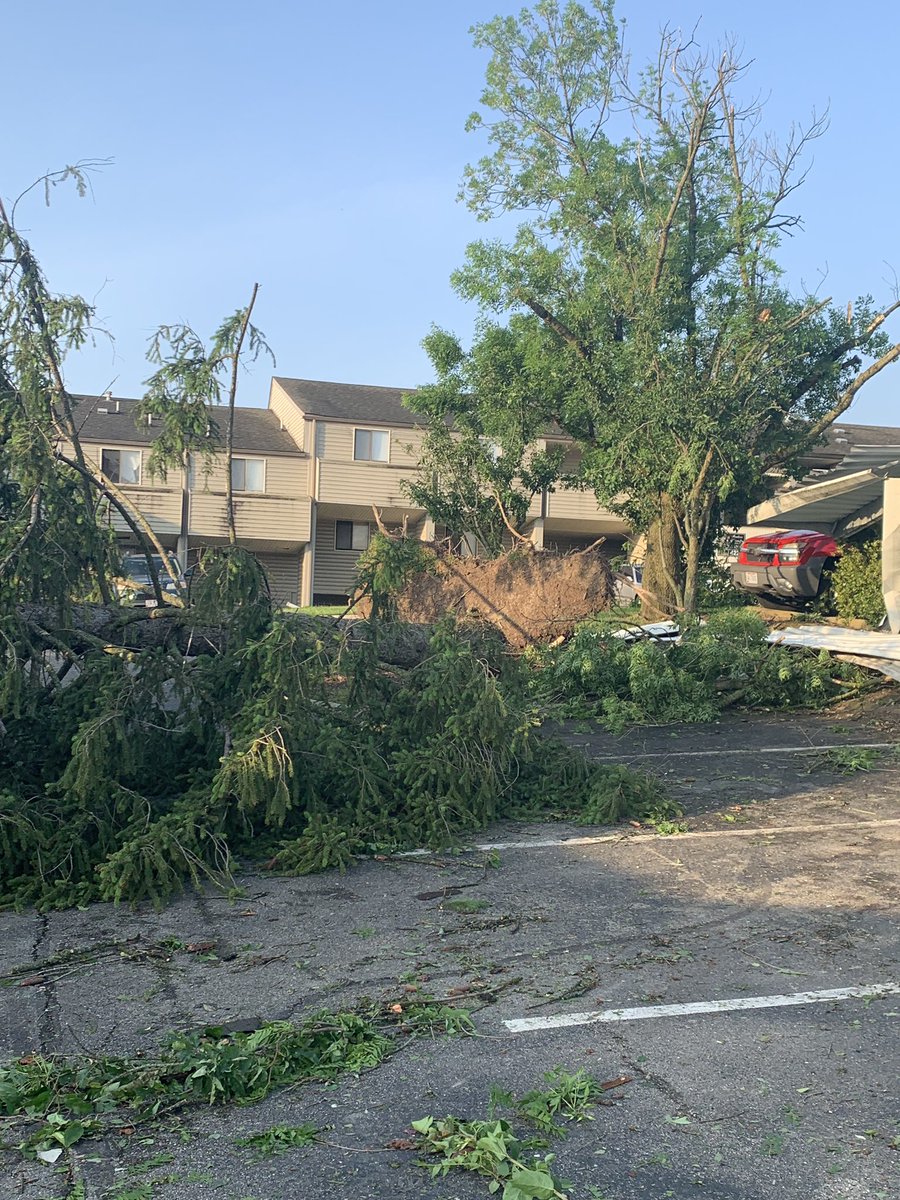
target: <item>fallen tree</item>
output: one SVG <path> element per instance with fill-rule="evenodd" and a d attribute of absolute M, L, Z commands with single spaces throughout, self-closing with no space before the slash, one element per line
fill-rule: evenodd
<path fill-rule="evenodd" d="M 97 604 L 75 604 L 62 614 L 52 605 L 26 604 L 17 610 L 34 650 L 78 658 L 96 649 L 111 653 L 139 654 L 150 650 L 168 650 L 189 658 L 220 654 L 228 649 L 228 631 L 225 625 L 200 623 L 190 608 L 131 609 Z M 324 618 L 298 613 L 279 617 L 293 630 L 313 640 L 320 639 L 336 653 L 342 644 L 351 649 L 374 644 L 379 662 L 402 667 L 413 667 L 425 657 L 435 626 L 394 622 L 374 628 L 368 620 Z M 482 642 L 486 633 L 479 628 L 462 626 L 460 636 L 474 642 Z"/>
<path fill-rule="evenodd" d="M 380 587 L 387 579 L 399 586 L 416 554 L 410 543 L 376 539 L 366 565 L 372 612 L 369 622 L 328 623 L 273 612 L 257 560 L 237 546 L 216 553 L 207 565 L 204 590 L 193 609 L 116 611 L 100 606 L 76 606 L 52 625 L 48 606 L 26 606 L 7 618 L 0 684 L 4 715 L 0 744 L 0 904 L 67 905 L 96 899 L 162 901 L 187 881 L 228 880 L 235 856 L 298 872 L 346 866 L 359 854 L 420 846 L 444 847 L 500 816 L 564 813 L 594 823 L 641 815 L 661 803 L 657 784 L 620 768 L 590 764 L 574 751 L 540 737 L 525 666 L 492 630 L 444 619 L 429 630 L 414 630 L 390 620 L 391 596 Z"/>

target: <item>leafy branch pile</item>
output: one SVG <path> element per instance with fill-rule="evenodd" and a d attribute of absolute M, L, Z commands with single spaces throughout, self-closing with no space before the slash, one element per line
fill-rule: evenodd
<path fill-rule="evenodd" d="M 662 644 L 652 638 L 634 642 L 611 636 L 609 628 L 585 623 L 565 646 L 539 654 L 534 686 L 543 701 L 559 706 L 568 715 L 597 715 L 609 728 L 618 731 L 628 725 L 712 720 L 726 707 L 736 704 L 761 708 L 814 707 L 859 689 L 867 680 L 864 672 L 823 652 L 788 649 L 767 642 L 768 626 L 748 608 L 714 613 L 706 623 L 686 627 L 678 645 Z"/>
<path fill-rule="evenodd" d="M 396 1034 L 427 1033 L 440 1026 L 451 1032 L 465 1028 L 465 1011 L 455 1009 L 455 1022 L 448 1021 L 446 1008 L 424 1001 L 398 1017 L 373 1006 L 368 1010 L 313 1014 L 300 1024 L 269 1022 L 252 1031 L 228 1033 L 219 1027 L 174 1033 L 155 1051 L 127 1056 L 83 1056 L 76 1058 L 32 1055 L 0 1068 L 0 1124 L 6 1141 L 19 1136 L 18 1149 L 30 1152 L 70 1147 L 83 1139 L 150 1122 L 190 1105 L 251 1104 L 282 1087 L 301 1082 L 330 1081 L 345 1072 L 357 1073 L 375 1067 L 394 1050 Z"/>
<path fill-rule="evenodd" d="M 0 747 L 0 903 L 62 906 L 96 899 L 161 902 L 189 880 L 227 878 L 236 856 L 267 860 L 275 868 L 299 873 L 347 865 L 360 853 L 403 847 L 444 847 L 500 816 L 547 810 L 590 812 L 589 820 L 604 821 L 635 815 L 658 799 L 655 785 L 619 769 L 588 764 L 573 752 L 538 738 L 526 670 L 495 638 L 476 629 L 462 632 L 449 620 L 436 627 L 421 661 L 406 670 L 384 665 L 378 657 L 385 624 L 373 616 L 367 640 L 288 615 L 274 616 L 254 558 L 231 546 L 208 561 L 197 604 L 174 619 L 215 624 L 226 632 L 218 652 L 187 656 L 167 646 L 135 653 L 102 644 L 76 656 L 60 638 L 57 652 L 34 648 L 25 623 L 6 622 L 7 651 L 0 683 L 6 713 Z M 415 544 L 378 537 L 363 570 L 363 583 L 373 596 L 373 614 L 389 605 L 378 580 L 403 581 L 405 560 L 415 568 Z"/>
<path fill-rule="evenodd" d="M 572 1074 L 558 1067 L 544 1074 L 545 1088 L 532 1090 L 520 1097 L 496 1087 L 491 1090 L 489 1119 L 462 1120 L 454 1115 L 439 1119 L 428 1116 L 412 1123 L 420 1151 L 435 1161 L 423 1162 L 433 1177 L 441 1178 L 456 1170 L 470 1171 L 486 1179 L 489 1194 L 501 1194 L 502 1200 L 566 1200 L 566 1184 L 553 1174 L 554 1154 L 539 1155 L 534 1152 L 547 1146 L 549 1137 L 565 1136 L 566 1130 L 559 1120 L 578 1121 L 594 1119 L 590 1109 L 601 1097 L 604 1087 L 582 1069 Z M 535 1127 L 539 1135 L 523 1138 L 517 1135 L 509 1121 L 496 1117 L 500 1107 L 512 1109 L 518 1118 Z"/>

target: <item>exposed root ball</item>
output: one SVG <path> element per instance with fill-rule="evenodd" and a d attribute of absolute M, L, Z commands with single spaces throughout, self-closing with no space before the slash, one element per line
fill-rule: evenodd
<path fill-rule="evenodd" d="M 498 559 L 485 561 L 448 555 L 437 555 L 434 573 L 418 573 L 399 596 L 398 615 L 402 620 L 431 625 L 447 612 L 456 616 L 475 615 L 496 625 L 510 645 L 520 648 L 537 641 L 548 641 L 561 636 L 570 636 L 578 622 L 613 605 L 614 581 L 611 570 L 599 547 L 564 555 L 548 551 L 513 550 Z"/>

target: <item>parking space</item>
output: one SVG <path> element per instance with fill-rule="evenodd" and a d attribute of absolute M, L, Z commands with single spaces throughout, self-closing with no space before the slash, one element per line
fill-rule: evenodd
<path fill-rule="evenodd" d="M 331 1085 L 291 1089 L 253 1107 L 191 1111 L 152 1133 L 152 1144 L 96 1144 L 82 1153 L 88 1199 L 114 1194 L 128 1167 L 159 1153 L 173 1160 L 140 1180 L 169 1177 L 153 1194 L 174 1200 L 423 1197 L 444 1200 L 488 1195 L 483 1181 L 458 1173 L 432 1182 L 409 1150 L 385 1149 L 423 1115 L 485 1116 L 492 1084 L 524 1093 L 552 1067 L 586 1068 L 601 1081 L 630 1080 L 605 1092 L 605 1102 L 555 1146 L 557 1175 L 571 1182 L 571 1200 L 708 1197 L 723 1200 L 885 1200 L 900 1195 L 897 1025 L 900 1015 L 897 915 L 900 904 L 900 766 L 890 754 L 846 777 L 824 756 L 783 755 L 766 794 L 755 790 L 759 775 L 721 762 L 700 773 L 686 734 L 656 766 L 687 800 L 686 833 L 666 838 L 635 829 L 586 830 L 563 826 L 499 826 L 471 853 L 363 862 L 346 875 L 285 879 L 248 876 L 238 897 L 188 895 L 160 914 L 98 906 L 79 913 L 0 915 L 6 986 L 0 988 L 1 1057 L 34 1052 L 130 1051 L 154 1046 L 168 1029 L 218 1022 L 238 1028 L 356 1003 L 363 996 L 404 1003 L 412 988 L 474 1008 L 476 1036 L 415 1040 L 375 1070 Z M 322 1143 L 256 1162 L 234 1141 L 274 1124 L 323 1126 Z M 37 1200 L 66 1194 L 49 1169 L 9 1153 L 0 1164 L 0 1195 Z M 707 732 L 725 751 L 798 733 L 776 722 Z M 835 730 L 832 718 L 801 734 L 819 746 L 891 740 L 887 727 Z M 847 993 L 769 1008 L 743 1005 L 823 991 Z M 653 755 L 669 731 L 654 731 L 627 752 Z M 608 741 L 594 734 L 593 754 L 612 753 Z"/>

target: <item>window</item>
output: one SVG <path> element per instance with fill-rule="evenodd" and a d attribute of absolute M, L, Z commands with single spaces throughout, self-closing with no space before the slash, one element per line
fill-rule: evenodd
<path fill-rule="evenodd" d="M 102 472 L 110 482 L 118 484 L 139 484 L 141 480 L 141 451 L 134 450 L 103 449 L 101 453 L 101 466 Z"/>
<path fill-rule="evenodd" d="M 265 489 L 265 459 L 232 458 L 232 487 L 234 491 L 254 493 L 262 493 Z"/>
<path fill-rule="evenodd" d="M 389 462 L 389 433 L 385 430 L 355 429 L 354 434 L 354 459 L 360 461 L 372 461 Z"/>
<path fill-rule="evenodd" d="M 367 548 L 369 543 L 370 529 L 369 524 L 338 520 L 335 524 L 335 550 L 363 551 Z"/>

